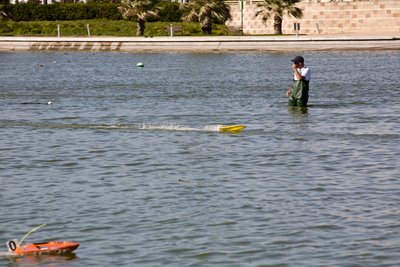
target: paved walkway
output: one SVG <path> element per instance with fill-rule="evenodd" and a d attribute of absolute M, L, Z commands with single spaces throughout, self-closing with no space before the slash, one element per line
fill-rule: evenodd
<path fill-rule="evenodd" d="M 209 36 L 193 37 L 185 36 L 163 37 L 53 37 L 0 37 L 0 51 L 113 51 L 136 52 L 160 52 L 164 51 L 187 52 L 200 52 L 259 51 L 310 51 L 333 50 L 400 50 L 400 33 L 385 33 L 387 34 L 373 35 L 350 34 L 344 35 L 312 35 L 290 36 Z"/>

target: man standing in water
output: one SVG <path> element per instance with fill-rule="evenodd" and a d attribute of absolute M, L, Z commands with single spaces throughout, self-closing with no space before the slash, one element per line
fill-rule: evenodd
<path fill-rule="evenodd" d="M 286 94 L 289 98 L 288 103 L 289 106 L 294 106 L 307 107 L 308 98 L 309 94 L 309 82 L 311 78 L 311 72 L 309 68 L 304 66 L 304 58 L 301 56 L 297 56 L 291 60 L 293 62 L 292 67 L 294 74 L 292 87 L 291 85 L 288 90 Z"/>

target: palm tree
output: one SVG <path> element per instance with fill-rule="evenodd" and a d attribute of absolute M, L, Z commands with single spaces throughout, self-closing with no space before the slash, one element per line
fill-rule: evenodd
<path fill-rule="evenodd" d="M 155 5 L 157 5 L 157 0 L 121 0 L 121 6 L 118 8 L 121 13 L 123 18 L 126 19 L 137 18 L 137 36 L 141 36 L 144 35 L 145 26 L 145 22 L 150 18 L 154 17 L 158 17 L 158 13 L 161 9 Z"/>
<path fill-rule="evenodd" d="M 183 21 L 194 22 L 200 22 L 202 26 L 202 32 L 205 34 L 212 34 L 212 19 L 216 19 L 222 23 L 226 22 L 227 20 L 231 19 L 230 8 L 223 0 L 193 0 L 188 3 L 184 3 L 182 7 L 187 13 L 183 17 Z"/>
<path fill-rule="evenodd" d="M 282 26 L 283 16 L 286 12 L 289 16 L 293 16 L 295 18 L 300 19 L 303 15 L 302 9 L 294 6 L 302 0 L 263 0 L 263 2 L 258 3 L 256 12 L 255 17 L 261 16 L 264 23 L 273 15 L 274 21 L 274 34 L 282 34 Z"/>

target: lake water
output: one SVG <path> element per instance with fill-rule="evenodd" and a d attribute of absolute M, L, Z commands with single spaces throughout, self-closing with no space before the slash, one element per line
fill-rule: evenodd
<path fill-rule="evenodd" d="M 69 240 L 79 242 L 80 246 L 72 255 L 11 257 L 4 255 L 6 245 L 1 249 L 0 266 L 294 266 L 361 266 L 400 266 L 400 98 L 399 81 L 400 59 L 398 52 L 308 52 L 303 54 L 313 74 L 308 109 L 287 108 L 284 94 L 292 79 L 291 60 L 293 53 L 248 53 L 198 54 L 160 53 L 144 54 L 120 53 L 0 53 L 0 243 L 22 236 L 32 228 L 43 223 L 49 224 L 28 237 L 26 241 Z M 219 124 L 246 124 L 246 130 L 238 134 L 224 134 L 216 131 Z M 145 68 L 135 67 L 141 61 Z"/>

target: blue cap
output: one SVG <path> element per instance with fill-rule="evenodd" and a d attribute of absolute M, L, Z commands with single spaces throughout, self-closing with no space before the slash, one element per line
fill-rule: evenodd
<path fill-rule="evenodd" d="M 296 64 L 300 63 L 304 63 L 304 58 L 301 56 L 296 56 L 295 58 L 291 60 L 292 62 Z"/>

